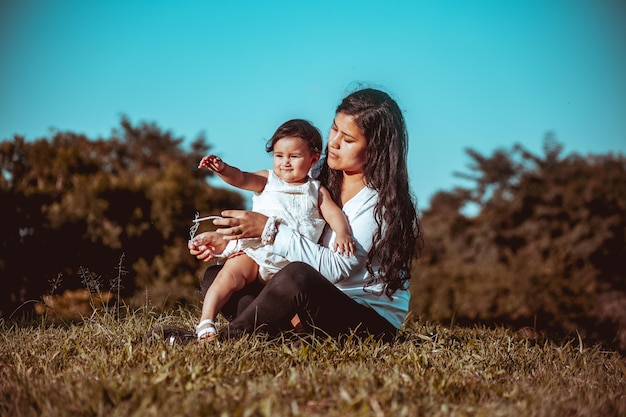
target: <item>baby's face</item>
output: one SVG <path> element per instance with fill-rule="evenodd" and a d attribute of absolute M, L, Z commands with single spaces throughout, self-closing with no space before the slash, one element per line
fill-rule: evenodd
<path fill-rule="evenodd" d="M 300 184 L 306 182 L 309 171 L 319 159 L 319 154 L 312 152 L 303 139 L 295 137 L 284 137 L 275 142 L 273 149 L 273 169 L 275 174 L 285 182 L 295 184 Z"/>

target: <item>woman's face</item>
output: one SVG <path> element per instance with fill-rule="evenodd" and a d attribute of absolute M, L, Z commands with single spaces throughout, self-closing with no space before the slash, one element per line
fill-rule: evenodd
<path fill-rule="evenodd" d="M 339 112 L 336 115 L 329 134 L 328 143 L 327 161 L 329 168 L 343 171 L 349 174 L 358 174 L 364 172 L 365 154 L 367 145 L 367 141 L 356 124 L 353 116 Z"/>

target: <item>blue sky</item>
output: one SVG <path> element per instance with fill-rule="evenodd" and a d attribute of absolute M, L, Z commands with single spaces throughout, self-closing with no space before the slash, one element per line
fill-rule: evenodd
<path fill-rule="evenodd" d="M 539 153 L 546 133 L 553 131 L 568 153 L 626 153 L 626 0 L 427 1 L 195 1 L 66 1 L 4 0 L 0 5 L 0 141 L 19 133 L 29 139 L 50 136 L 51 130 L 82 132 L 93 138 L 109 136 L 124 113 L 134 122 L 155 122 L 162 128 L 190 141 L 203 132 L 215 153 L 244 170 L 268 169 L 272 162 L 263 150 L 265 141 L 282 122 L 291 118 L 308 118 L 326 135 L 339 100 L 358 83 L 381 88 L 395 97 L 405 113 L 410 139 L 409 162 L 412 187 L 422 209 L 435 192 L 464 183 L 452 174 L 464 170 L 469 161 L 463 150 L 469 147 L 487 154 L 500 147 L 510 148 L 515 142 Z"/>

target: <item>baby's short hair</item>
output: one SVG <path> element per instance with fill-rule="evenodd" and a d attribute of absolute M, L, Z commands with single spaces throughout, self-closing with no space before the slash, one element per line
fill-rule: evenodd
<path fill-rule="evenodd" d="M 286 137 L 297 137 L 305 141 L 313 153 L 321 154 L 322 148 L 322 137 L 320 132 L 313 124 L 306 120 L 300 119 L 292 119 L 284 123 L 278 128 L 270 139 L 266 142 L 266 151 L 269 153 L 273 152 L 274 145 L 279 140 Z"/>

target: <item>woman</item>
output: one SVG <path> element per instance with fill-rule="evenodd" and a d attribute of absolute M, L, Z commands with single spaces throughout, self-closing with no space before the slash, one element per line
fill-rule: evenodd
<path fill-rule="evenodd" d="M 228 330 L 230 337 L 260 329 L 273 335 L 293 328 L 291 318 L 299 317 L 303 330 L 309 333 L 322 332 L 333 337 L 354 332 L 362 336 L 372 335 L 387 341 L 394 338 L 408 313 L 411 263 L 420 253 L 422 241 L 416 210 L 409 187 L 407 164 L 408 137 L 403 116 L 396 102 L 384 92 L 373 89 L 363 89 L 348 95 L 337 108 L 319 178 L 329 191 L 332 197 L 343 209 L 350 223 L 356 247 L 355 256 L 345 257 L 331 250 L 334 238 L 333 231 L 326 231 L 319 244 L 297 234 L 291 229 L 259 213 L 231 210 L 222 213 L 226 218 L 213 221 L 216 225 L 225 227 L 198 235 L 189 245 L 190 253 L 199 259 L 208 262 L 221 252 L 229 240 L 260 236 L 273 246 L 273 250 L 293 262 L 280 270 L 268 284 L 249 285 L 232 297 L 222 311 L 229 321 Z M 203 291 L 207 289 L 220 267 L 215 265 L 207 270 L 203 283 Z"/>

